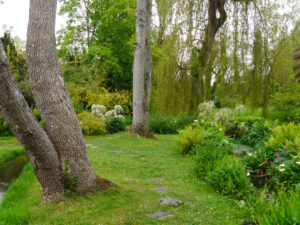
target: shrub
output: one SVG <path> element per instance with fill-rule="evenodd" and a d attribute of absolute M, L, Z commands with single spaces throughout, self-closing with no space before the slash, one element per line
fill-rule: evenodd
<path fill-rule="evenodd" d="M 4 121 L 0 116 L 0 136 L 11 136 L 13 135 L 11 131 L 7 125 L 5 125 Z"/>
<path fill-rule="evenodd" d="M 238 159 L 231 157 L 227 156 L 222 159 L 220 163 L 213 171 L 209 173 L 206 179 L 210 185 L 214 187 L 217 191 L 224 195 L 233 196 L 231 197 L 242 198 L 249 194 L 250 188 L 250 184 L 246 174 L 245 169 L 242 163 Z"/>
<path fill-rule="evenodd" d="M 107 121 L 106 122 L 106 130 L 110 133 L 116 133 L 121 131 L 125 131 L 126 127 L 126 124 L 124 119 L 116 117 L 114 117 L 112 118 Z"/>
<path fill-rule="evenodd" d="M 253 216 L 258 224 L 271 225 L 295 225 L 299 224 L 300 213 L 299 208 L 299 191 L 287 193 L 285 190 L 281 190 L 276 193 L 268 194 L 267 190 L 262 192 L 259 198 L 254 201 L 252 207 Z"/>
<path fill-rule="evenodd" d="M 178 142 L 179 140 L 179 149 L 178 149 L 181 154 L 188 154 L 196 145 L 201 143 L 204 139 L 206 135 L 206 133 L 204 129 L 198 124 L 197 123 L 193 123 L 185 128 L 185 129 L 179 131 Z"/>
<path fill-rule="evenodd" d="M 197 145 L 193 150 L 195 154 L 194 159 L 196 163 L 196 172 L 198 177 L 203 179 L 206 176 L 212 171 L 213 171 L 218 164 L 221 159 L 227 154 L 227 151 L 225 147 L 220 145 L 216 142 L 211 139 L 207 139 L 202 142 L 201 145 Z"/>
<path fill-rule="evenodd" d="M 158 116 L 160 115 L 155 115 L 150 117 L 149 124 L 150 130 L 155 133 L 162 134 L 173 134 L 177 133 L 177 126 L 176 122 L 172 119 L 168 117 Z"/>
<path fill-rule="evenodd" d="M 289 123 L 288 125 L 278 126 L 272 129 L 272 135 L 266 144 L 266 147 L 276 150 L 278 148 L 285 148 L 285 146 L 291 146 L 296 144 L 296 146 L 300 146 L 300 124 L 296 125 L 293 123 Z M 299 147 L 298 150 L 299 152 Z"/>
<path fill-rule="evenodd" d="M 89 135 L 97 135 L 106 133 L 105 124 L 105 123 L 102 119 L 98 118 L 92 114 L 88 112 L 83 112 L 77 115 L 77 116 L 80 122 L 80 125 L 82 130 L 84 134 Z"/>

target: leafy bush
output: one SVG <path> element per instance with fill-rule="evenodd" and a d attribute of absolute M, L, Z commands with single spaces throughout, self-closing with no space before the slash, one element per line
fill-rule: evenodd
<path fill-rule="evenodd" d="M 266 147 L 276 150 L 278 148 L 285 148 L 285 146 L 291 146 L 293 145 L 300 146 L 300 124 L 296 125 L 293 123 L 289 123 L 288 125 L 278 126 L 272 129 L 272 135 L 266 144 Z"/>
<path fill-rule="evenodd" d="M 11 136 L 13 135 L 11 131 L 7 125 L 5 125 L 4 121 L 0 116 L 0 136 Z"/>
<path fill-rule="evenodd" d="M 77 116 L 80 122 L 80 125 L 82 130 L 84 134 L 89 135 L 95 135 L 102 134 L 106 133 L 105 124 L 105 123 L 102 119 L 98 118 L 89 112 L 83 112 L 77 115 Z"/>
<path fill-rule="evenodd" d="M 299 208 L 299 191 L 287 193 L 285 190 L 281 190 L 276 193 L 269 194 L 265 191 L 263 191 L 258 199 L 252 203 L 252 210 L 254 218 L 258 224 L 271 225 L 295 225 L 299 224 L 300 213 Z"/>
<path fill-rule="evenodd" d="M 178 130 L 183 128 L 188 125 L 194 122 L 194 121 L 197 117 L 193 115 L 188 115 L 184 114 L 179 116 L 175 118 L 167 117 L 156 114 L 152 116 L 150 116 L 149 125 L 151 131 L 155 133 L 162 134 L 174 134 L 178 133 Z"/>
<path fill-rule="evenodd" d="M 207 139 L 202 142 L 201 145 L 197 145 L 193 150 L 195 154 L 194 159 L 196 163 L 196 172 L 199 178 L 203 178 L 209 174 L 207 173 L 209 173 L 214 170 L 217 165 L 218 165 L 220 160 L 227 154 L 227 150 L 224 146 L 220 146 L 220 144 L 211 139 Z"/>
<path fill-rule="evenodd" d="M 168 117 L 158 116 L 160 115 L 155 115 L 150 117 L 149 124 L 150 130 L 155 133 L 162 134 L 173 134 L 177 133 L 177 126 L 176 122 L 172 119 Z"/>
<path fill-rule="evenodd" d="M 242 198 L 249 194 L 250 188 L 250 184 L 246 174 L 245 169 L 242 163 L 238 159 L 231 157 L 227 156 L 222 159 L 220 163 L 213 171 L 209 173 L 206 179 L 210 185 L 214 187 L 217 191 L 224 195 L 233 196 L 231 197 Z"/>
<path fill-rule="evenodd" d="M 112 118 L 107 121 L 106 122 L 106 130 L 110 133 L 116 133 L 121 131 L 125 131 L 126 127 L 126 125 L 125 120 L 117 117 L 114 117 Z"/>
<path fill-rule="evenodd" d="M 179 131 L 178 141 L 180 146 L 179 145 L 179 149 L 178 149 L 181 154 L 187 154 L 191 152 L 191 151 L 196 145 L 201 143 L 204 139 L 206 135 L 206 133 L 204 129 L 198 124 L 197 123 L 193 123 L 185 128 L 185 129 Z"/>

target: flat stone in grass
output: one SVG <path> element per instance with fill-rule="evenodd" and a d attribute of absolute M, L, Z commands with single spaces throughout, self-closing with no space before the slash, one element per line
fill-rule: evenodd
<path fill-rule="evenodd" d="M 94 145 L 90 144 L 86 144 L 87 147 L 92 147 Z"/>
<path fill-rule="evenodd" d="M 96 146 L 91 146 L 91 148 L 95 149 L 99 148 Z"/>
<path fill-rule="evenodd" d="M 182 204 L 183 204 L 183 202 L 179 200 L 171 198 L 172 197 L 164 197 L 166 198 L 162 198 L 158 199 L 158 201 L 161 205 L 165 205 L 178 206 Z"/>
<path fill-rule="evenodd" d="M 156 187 L 151 189 L 154 190 L 158 193 L 161 194 L 167 193 L 170 191 L 168 190 L 164 187 Z"/>
<path fill-rule="evenodd" d="M 159 180 L 163 180 L 165 178 L 163 177 L 154 177 L 153 179 Z"/>
<path fill-rule="evenodd" d="M 162 182 L 156 180 L 152 180 L 151 182 L 150 180 L 150 183 L 157 184 L 162 184 Z"/>
<path fill-rule="evenodd" d="M 172 213 L 170 212 L 154 212 L 156 213 L 147 214 L 149 217 L 154 218 L 166 217 L 167 216 L 172 216 Z"/>
<path fill-rule="evenodd" d="M 123 151 L 119 150 L 115 150 L 110 152 L 119 153 L 123 153 Z"/>

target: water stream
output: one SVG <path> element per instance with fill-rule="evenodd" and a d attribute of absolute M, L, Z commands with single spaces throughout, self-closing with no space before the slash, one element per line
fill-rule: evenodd
<path fill-rule="evenodd" d="M 0 202 L 1 202 L 9 186 L 18 178 L 21 173 L 23 169 L 25 164 L 26 164 L 27 160 L 26 156 L 22 155 L 0 166 Z"/>

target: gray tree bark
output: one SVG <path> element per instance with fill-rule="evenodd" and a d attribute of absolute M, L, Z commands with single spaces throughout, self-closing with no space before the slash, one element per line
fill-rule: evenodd
<path fill-rule="evenodd" d="M 135 51 L 133 73 L 133 120 L 131 128 L 132 133 L 151 138 L 155 138 L 151 133 L 149 127 L 149 111 L 150 97 L 151 85 L 152 69 L 153 65 L 152 63 L 151 40 L 151 28 L 152 6 L 152 0 L 137 0 L 136 21 L 136 38 Z"/>
<path fill-rule="evenodd" d="M 94 171 L 91 166 L 87 155 L 85 143 L 83 135 L 71 101 L 66 88 L 60 69 L 56 50 L 55 27 L 57 0 L 30 0 L 30 10 L 27 37 L 27 58 L 30 81 L 32 91 L 37 107 L 38 108 L 47 128 L 46 131 L 58 154 L 61 165 L 64 169 L 65 161 L 69 161 L 70 175 L 78 177 L 78 192 L 86 192 L 95 190 L 98 184 L 98 179 Z"/>
<path fill-rule="evenodd" d="M 43 129 L 33 115 L 23 96 L 17 86 L 9 67 L 9 64 L 2 44 L 0 41 L 0 114 L 13 133 L 23 145 L 27 152 L 34 169 L 35 175 L 43 187 L 44 195 L 43 202 L 60 200 L 62 198 L 63 182 L 63 175 L 62 170 L 57 152 L 56 152 L 52 143 Z"/>

